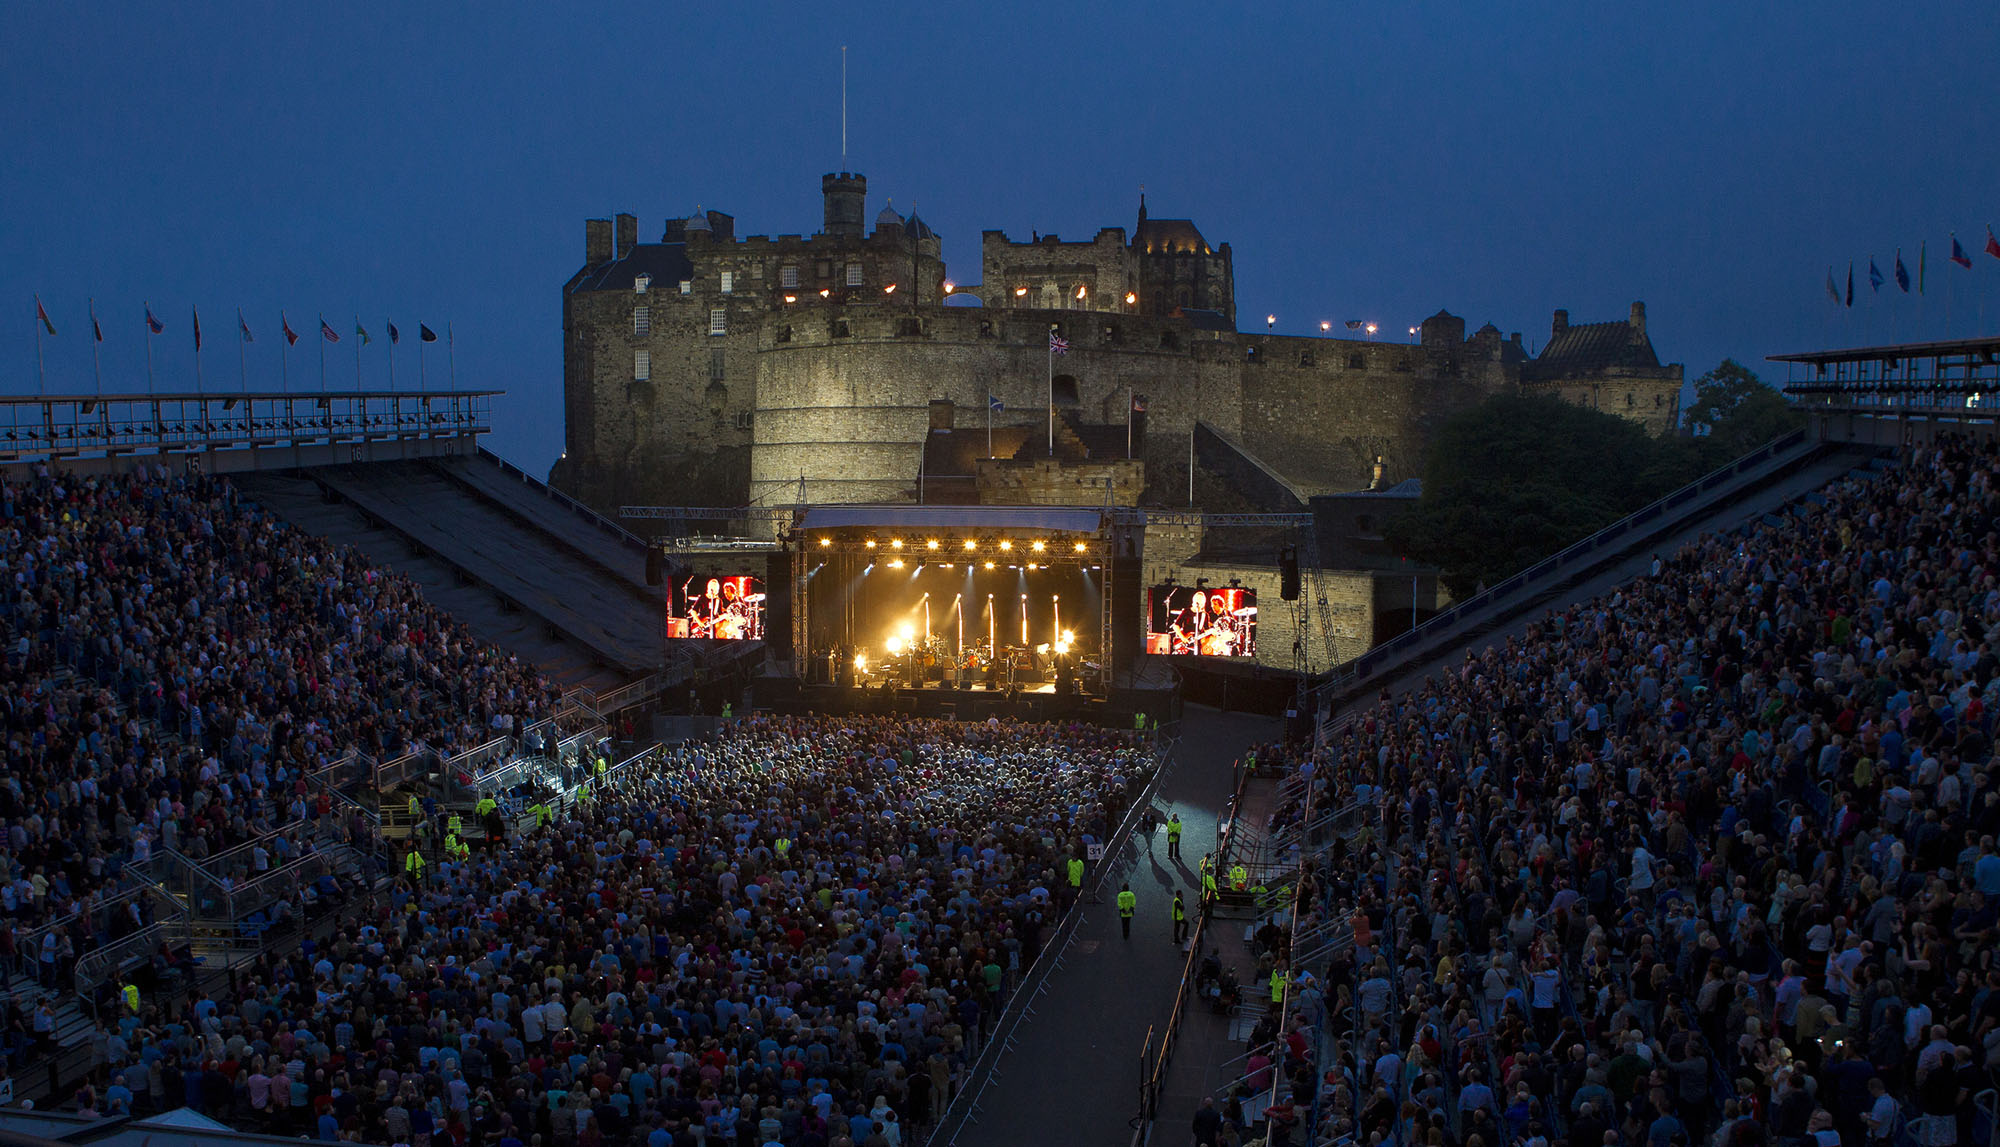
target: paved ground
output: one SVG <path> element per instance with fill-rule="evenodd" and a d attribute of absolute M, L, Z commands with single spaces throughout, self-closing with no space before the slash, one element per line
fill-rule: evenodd
<path fill-rule="evenodd" d="M 1184 826 L 1180 862 L 1169 861 L 1164 828 L 1151 840 L 1126 841 L 1098 905 L 1088 904 L 1072 944 L 1016 1034 L 1013 1049 L 999 1060 L 996 1075 L 981 1099 L 977 1123 L 968 1124 L 955 1141 L 961 1147 L 1127 1145 L 1138 1105 L 1140 1053 L 1149 1025 L 1164 1025 L 1186 957 L 1171 941 L 1171 898 L 1177 887 L 1191 904 L 1198 894 L 1197 864 L 1215 842 L 1216 816 L 1233 791 L 1231 762 L 1248 746 L 1280 736 L 1278 720 L 1188 706 L 1179 748 L 1161 783 L 1157 803 L 1163 815 L 1178 810 Z M 1122 879 L 1129 880 L 1138 898 L 1131 939 L 1124 940 L 1112 901 Z"/>

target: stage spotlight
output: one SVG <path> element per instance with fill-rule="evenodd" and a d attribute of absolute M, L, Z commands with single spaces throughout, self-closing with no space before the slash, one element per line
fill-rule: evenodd
<path fill-rule="evenodd" d="M 1074 544 L 1074 551 L 1078 553 L 1082 553 L 1086 551 L 1086 543 L 1079 541 Z"/>
<path fill-rule="evenodd" d="M 865 547 L 871 550 L 877 548 L 877 541 L 871 538 L 865 541 Z"/>
<path fill-rule="evenodd" d="M 831 545 L 831 538 L 827 537 L 823 537 L 819 539 L 819 545 L 822 547 L 827 547 Z"/>
<path fill-rule="evenodd" d="M 996 564 L 992 561 L 986 561 L 983 566 L 987 570 L 993 570 Z"/>
<path fill-rule="evenodd" d="M 967 539 L 963 541 L 962 548 L 967 551 L 971 551 L 975 549 L 977 544 L 974 539 Z"/>
<path fill-rule="evenodd" d="M 889 568 L 894 569 L 900 569 L 905 565 L 901 559 L 892 559 L 889 564 Z"/>
<path fill-rule="evenodd" d="M 1031 571 L 1035 570 L 1038 568 L 1037 564 L 1032 562 L 1027 564 L 1026 568 Z"/>
<path fill-rule="evenodd" d="M 1044 542 L 1040 540 L 1033 541 L 1031 548 L 1034 552 L 1039 553 L 1044 552 L 1046 547 Z"/>
<path fill-rule="evenodd" d="M 942 568 L 949 570 L 956 568 L 954 563 L 943 563 Z"/>
<path fill-rule="evenodd" d="M 903 541 L 899 538 L 891 540 L 891 545 L 893 549 L 899 550 L 903 548 Z"/>
<path fill-rule="evenodd" d="M 866 672 L 867 657 L 865 653 L 857 653 L 853 660 L 854 668 L 859 672 Z"/>
<path fill-rule="evenodd" d="M 999 542 L 998 547 L 1003 552 L 1011 551 L 1012 545 L 1011 541 L 1007 540 L 1003 540 Z"/>
<path fill-rule="evenodd" d="M 912 625 L 906 624 L 899 630 L 899 635 L 904 643 L 907 644 L 913 641 L 915 631 Z"/>
<path fill-rule="evenodd" d="M 940 542 L 935 539 L 929 539 L 926 544 L 927 549 L 934 551 L 940 549 Z"/>
<path fill-rule="evenodd" d="M 895 656 L 900 655 L 903 645 L 902 640 L 897 636 L 893 635 L 885 640 L 885 650 L 891 656 Z"/>

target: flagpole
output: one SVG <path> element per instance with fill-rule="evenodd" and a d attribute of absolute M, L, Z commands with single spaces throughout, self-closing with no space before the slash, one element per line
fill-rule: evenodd
<path fill-rule="evenodd" d="M 194 326 L 195 340 L 194 347 L 197 370 L 197 394 L 201 393 L 204 385 L 202 372 L 201 353 L 198 320 L 198 310 L 190 308 Z"/>
<path fill-rule="evenodd" d="M 355 320 L 356 336 L 355 348 L 356 352 L 356 388 L 358 393 L 362 388 L 362 349 L 367 340 L 363 334 L 357 315 Z"/>
<path fill-rule="evenodd" d="M 1053 339 L 1057 324 L 1050 324 L 1050 338 L 1047 349 L 1048 373 L 1048 448 L 1049 456 L 1053 458 L 1053 426 L 1055 418 L 1055 407 L 1053 389 L 1053 358 L 1054 344 Z"/>
<path fill-rule="evenodd" d="M 992 410 L 993 396 L 989 390 L 986 406 L 986 433 L 989 459 L 993 458 L 992 437 Z"/>
<path fill-rule="evenodd" d="M 423 328 L 420 322 L 419 346 L 420 384 L 419 389 L 421 393 L 426 387 L 424 344 L 422 334 Z"/>
<path fill-rule="evenodd" d="M 102 394 L 101 367 L 101 338 L 99 325 L 94 313 L 94 298 L 89 301 L 90 316 L 92 322 L 93 338 L 93 361 L 96 393 Z"/>
<path fill-rule="evenodd" d="M 152 339 L 152 323 L 150 313 L 150 305 L 148 300 L 145 304 L 148 316 L 146 343 L 148 379 L 148 394 L 154 393 L 154 381 L 153 358 L 151 351 Z"/>
<path fill-rule="evenodd" d="M 448 322 L 447 340 L 448 344 L 449 376 L 449 388 L 454 391 L 456 387 L 455 378 L 455 335 L 452 324 Z"/>
<path fill-rule="evenodd" d="M 1131 460 L 1133 445 L 1133 408 L 1134 396 L 1133 387 L 1128 383 L 1127 424 L 1128 433 L 1127 452 L 1127 459 Z"/>
<path fill-rule="evenodd" d="M 281 308 L 281 334 L 280 338 L 281 356 L 281 389 L 284 393 L 289 394 L 288 375 L 288 354 L 291 340 L 285 333 L 288 329 L 288 321 Z"/>
<path fill-rule="evenodd" d="M 397 339 L 392 335 L 387 349 L 389 369 L 389 390 L 393 393 L 395 384 L 394 365 L 393 355 Z"/>
<path fill-rule="evenodd" d="M 248 329 L 239 306 L 239 365 L 240 389 L 247 393 L 247 353 L 243 336 Z"/>
<path fill-rule="evenodd" d="M 37 313 L 35 321 L 35 326 L 37 357 L 37 394 L 43 393 L 45 388 L 43 344 L 43 311 L 37 294 L 35 298 L 37 306 Z"/>
<path fill-rule="evenodd" d="M 325 368 L 326 323 L 321 312 L 321 328 L 318 334 L 320 376 L 323 393 L 326 389 Z"/>

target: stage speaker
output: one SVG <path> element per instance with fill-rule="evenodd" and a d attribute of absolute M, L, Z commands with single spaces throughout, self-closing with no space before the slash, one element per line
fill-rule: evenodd
<path fill-rule="evenodd" d="M 790 661 L 793 656 L 793 600 L 794 556 L 790 551 L 781 549 L 769 555 L 765 585 L 765 639 L 767 646 L 779 661 Z"/>
<path fill-rule="evenodd" d="M 1301 581 L 1298 549 L 1296 545 L 1287 545 L 1280 550 L 1279 561 L 1281 584 L 1281 598 L 1286 601 L 1297 601 L 1301 594 Z"/>
<path fill-rule="evenodd" d="M 656 587 L 662 584 L 664 557 L 660 550 L 649 545 L 646 555 L 645 573 L 646 585 Z"/>

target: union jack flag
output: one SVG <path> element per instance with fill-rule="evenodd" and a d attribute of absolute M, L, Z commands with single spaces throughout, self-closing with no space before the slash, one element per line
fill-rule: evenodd
<path fill-rule="evenodd" d="M 1062 355 L 1067 353 L 1070 344 L 1067 340 L 1055 332 L 1051 332 L 1049 342 L 1049 349 L 1053 354 Z"/>

